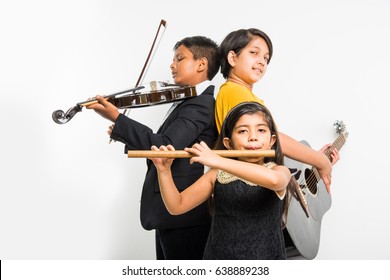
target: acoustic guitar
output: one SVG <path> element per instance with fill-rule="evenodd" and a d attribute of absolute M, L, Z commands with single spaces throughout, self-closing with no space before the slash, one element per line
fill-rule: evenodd
<path fill-rule="evenodd" d="M 321 179 L 316 168 L 306 165 L 285 156 L 284 162 L 298 182 L 301 190 L 299 194 L 305 198 L 305 206 L 296 197 L 292 196 L 289 206 L 285 234 L 285 239 L 287 234 L 287 238 L 291 238 L 292 242 L 296 249 L 304 258 L 309 259 L 315 258 L 319 250 L 321 227 L 321 222 L 324 215 L 331 207 L 331 195 L 327 191 L 325 185 Z M 348 136 L 344 123 L 341 121 L 335 121 L 334 126 L 339 136 L 325 153 L 330 160 L 331 151 L 335 148 L 340 150 L 345 143 Z M 305 141 L 300 142 L 306 145 L 311 146 Z"/>

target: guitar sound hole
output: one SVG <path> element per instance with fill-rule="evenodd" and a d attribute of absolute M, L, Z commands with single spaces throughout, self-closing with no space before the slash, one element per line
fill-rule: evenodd
<path fill-rule="evenodd" d="M 304 195 L 306 195 L 306 190 L 305 192 L 306 186 L 302 184 L 299 184 L 299 188 L 300 187 L 303 194 Z"/>
<path fill-rule="evenodd" d="M 312 170 L 308 169 L 306 169 L 305 172 L 305 178 L 306 184 L 310 192 L 314 195 L 316 195 L 318 190 L 317 185 L 318 182 L 316 177 Z"/>

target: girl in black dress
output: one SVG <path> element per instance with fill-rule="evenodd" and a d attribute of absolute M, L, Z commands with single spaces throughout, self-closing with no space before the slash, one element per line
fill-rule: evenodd
<path fill-rule="evenodd" d="M 198 162 L 211 168 L 205 174 L 192 185 L 180 193 L 175 186 L 170 169 L 173 159 L 152 158 L 158 172 L 161 193 L 168 211 L 173 215 L 179 215 L 187 212 L 213 196 L 213 212 L 211 228 L 203 259 L 285 259 L 286 255 L 282 231 L 282 215 L 287 186 L 291 179 L 291 174 L 287 167 L 283 166 L 283 157 L 278 138 L 275 124 L 269 111 L 262 105 L 256 102 L 246 102 L 238 105 L 231 110 L 224 121 L 216 149 L 253 150 L 275 150 L 275 158 L 253 157 L 240 157 L 236 159 L 231 159 L 218 156 L 203 142 L 184 149 L 195 156 L 190 159 L 191 163 Z M 151 150 L 175 150 L 173 146 L 162 146 L 158 149 L 154 145 Z"/>

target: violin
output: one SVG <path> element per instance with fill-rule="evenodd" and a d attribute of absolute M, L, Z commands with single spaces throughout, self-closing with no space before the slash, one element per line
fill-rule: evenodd
<path fill-rule="evenodd" d="M 130 89 L 104 96 L 106 100 L 114 105 L 119 109 L 139 108 L 142 107 L 162 104 L 174 102 L 197 96 L 197 93 L 195 87 L 189 86 L 180 86 L 163 82 L 152 81 L 154 82 L 150 82 L 150 89 L 145 91 L 145 86 L 141 85 Z M 60 124 L 64 124 L 68 122 L 79 112 L 81 112 L 83 107 L 99 102 L 94 98 L 80 103 L 78 103 L 65 112 L 61 110 L 57 110 L 52 113 L 52 118 L 55 123 Z"/>
<path fill-rule="evenodd" d="M 123 113 L 126 114 L 127 109 L 161 104 L 178 101 L 187 98 L 197 96 L 196 91 L 194 87 L 186 86 L 183 87 L 162 82 L 151 82 L 150 85 L 151 90 L 144 92 L 139 91 L 145 89 L 145 86 L 140 85 L 143 78 L 156 43 L 161 27 L 166 27 L 166 20 L 161 20 L 150 50 L 142 70 L 134 88 L 104 96 L 107 101 L 115 105 L 119 109 L 125 109 Z M 61 110 L 57 110 L 52 113 L 52 118 L 55 123 L 60 124 L 64 124 L 68 122 L 79 112 L 81 112 L 83 107 L 99 102 L 95 99 L 91 99 L 86 101 L 77 103 L 76 106 L 70 108 L 66 113 Z"/>

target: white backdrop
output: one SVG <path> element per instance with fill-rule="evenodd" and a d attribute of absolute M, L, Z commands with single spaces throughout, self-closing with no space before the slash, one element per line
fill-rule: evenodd
<path fill-rule="evenodd" d="M 145 159 L 127 159 L 121 143 L 108 143 L 107 127 L 111 124 L 93 112 L 85 109 L 65 125 L 55 124 L 51 118 L 52 111 L 59 109 L 66 110 L 77 103 L 97 94 L 106 94 L 131 87 L 135 84 L 161 19 L 165 19 L 168 25 L 145 80 L 169 80 L 173 45 L 184 36 L 206 35 L 219 43 L 229 32 L 241 28 L 257 27 L 268 33 L 274 44 L 274 55 L 265 77 L 253 89 L 266 103 L 273 113 L 281 130 L 298 140 L 306 139 L 316 150 L 337 137 L 332 125 L 338 118 L 346 122 L 350 137 L 341 152 L 342 160 L 334 167 L 332 188 L 333 204 L 322 220 L 321 244 L 317 259 L 390 259 L 389 207 L 390 184 L 387 180 L 389 135 L 386 96 L 390 91 L 388 79 L 390 60 L 389 50 L 390 2 L 383 0 L 272 1 L 254 0 L 216 2 L 199 0 L 191 4 L 181 1 L 113 1 L 72 0 L 62 1 L 13 1 L 1 0 L 0 5 L 0 61 L 1 127 L 2 133 L 0 149 L 1 172 L 0 181 L 0 259 L 154 259 L 154 231 L 144 231 L 139 222 L 139 202 L 145 170 Z M 132 110 L 129 115 L 156 130 L 168 107 L 164 105 Z M 219 73 L 213 82 L 218 86 L 224 81 Z"/>

